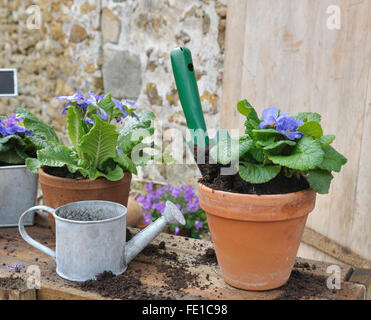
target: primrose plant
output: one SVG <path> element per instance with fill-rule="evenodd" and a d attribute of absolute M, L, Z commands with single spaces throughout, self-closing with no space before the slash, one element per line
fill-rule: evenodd
<path fill-rule="evenodd" d="M 162 215 L 166 205 L 166 201 L 170 200 L 172 202 L 176 205 L 184 216 L 186 222 L 186 226 L 180 226 L 170 225 L 168 229 L 178 235 L 181 229 L 190 229 L 191 237 L 195 238 L 199 238 L 202 233 L 208 231 L 208 227 L 205 212 L 200 208 L 198 196 L 196 195 L 193 186 L 183 185 L 178 188 L 171 185 L 167 185 L 163 187 L 155 187 L 153 183 L 145 184 L 146 195 L 137 198 L 137 202 L 141 203 L 145 216 L 145 223 L 149 224 L 152 221 L 154 221 Z"/>
<path fill-rule="evenodd" d="M 262 118 L 259 118 L 255 110 L 248 101 L 244 100 L 238 103 L 237 107 L 239 112 L 246 117 L 245 126 L 245 135 L 234 139 L 223 139 L 209 151 L 214 160 L 223 165 L 237 164 L 240 177 L 247 182 L 253 184 L 263 184 L 275 179 L 282 170 L 287 177 L 305 177 L 312 189 L 321 194 L 327 194 L 333 177 L 332 172 L 339 172 L 348 159 L 339 153 L 330 145 L 335 139 L 335 135 L 324 135 L 320 122 L 322 116 L 317 113 L 300 113 L 294 117 L 286 113 L 282 113 L 274 107 L 268 108 L 263 111 Z"/>
<path fill-rule="evenodd" d="M 154 133 L 151 123 L 154 118 L 154 114 L 148 111 L 137 114 L 135 103 L 128 101 L 124 103 L 112 98 L 111 94 L 97 95 L 91 93 L 86 97 L 79 92 L 71 96 L 60 96 L 57 100 L 66 102 L 61 113 L 67 117 L 67 130 L 72 146 L 68 147 L 60 143 L 57 137 L 50 137 L 46 146 L 37 152 L 37 159 L 26 159 L 26 165 L 31 172 L 37 172 L 38 168 L 45 167 L 66 167 L 70 173 L 79 172 L 83 177 L 92 180 L 103 177 L 111 181 L 117 181 L 123 178 L 125 170 L 137 174 L 137 167 L 145 165 L 153 156 L 146 151 L 151 151 L 151 145 L 143 143 L 144 139 Z M 125 121 L 124 127 L 118 131 L 115 123 Z"/>
<path fill-rule="evenodd" d="M 20 114 L 14 113 L 7 117 L 0 117 L 0 165 L 20 165 L 24 164 L 27 158 L 36 157 L 36 152 L 42 145 L 43 137 L 39 134 L 35 134 L 33 130 L 27 129 L 25 125 L 25 119 Z"/>

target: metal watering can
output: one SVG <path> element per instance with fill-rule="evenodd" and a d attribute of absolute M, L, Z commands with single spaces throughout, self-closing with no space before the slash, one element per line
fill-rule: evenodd
<path fill-rule="evenodd" d="M 126 271 L 128 265 L 135 256 L 139 253 L 169 224 L 176 224 L 185 225 L 185 219 L 177 207 L 168 200 L 163 215 L 126 243 L 126 221 L 127 207 L 117 203 L 104 201 L 83 201 L 68 204 L 55 209 L 45 206 L 35 206 L 23 213 L 19 220 L 18 226 L 21 235 L 26 242 L 50 256 L 56 261 L 56 271 L 59 276 L 70 281 L 84 281 L 95 278 L 99 274 L 105 271 L 112 271 L 116 276 Z M 56 252 L 31 238 L 27 233 L 24 226 L 27 214 L 36 210 L 43 210 L 53 215 L 56 223 Z M 79 216 L 83 215 L 88 216 L 89 221 L 78 221 L 77 216 L 73 221 L 73 214 Z"/>

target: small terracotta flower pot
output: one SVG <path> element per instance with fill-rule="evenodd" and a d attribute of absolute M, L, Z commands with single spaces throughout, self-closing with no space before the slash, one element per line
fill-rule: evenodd
<path fill-rule="evenodd" d="M 297 253 L 308 215 L 315 207 L 316 193 L 310 189 L 294 193 L 277 195 L 261 195 L 263 196 L 231 193 L 214 190 L 203 185 L 198 185 L 200 205 L 206 212 L 210 231 L 216 254 L 224 279 L 228 284 L 241 289 L 259 291 L 277 288 L 285 284 L 289 278 Z"/>
<path fill-rule="evenodd" d="M 46 173 L 41 169 L 39 169 L 39 179 L 41 186 L 45 205 L 53 208 L 57 208 L 63 205 L 73 202 L 92 200 L 100 200 L 116 202 L 121 204 L 127 206 L 130 189 L 130 185 L 132 176 L 130 172 L 125 172 L 123 179 L 113 182 L 106 179 L 98 179 L 94 181 L 90 180 L 82 180 L 56 177 Z M 49 219 L 51 223 L 53 232 L 55 233 L 55 222 L 53 217 L 49 214 Z"/>

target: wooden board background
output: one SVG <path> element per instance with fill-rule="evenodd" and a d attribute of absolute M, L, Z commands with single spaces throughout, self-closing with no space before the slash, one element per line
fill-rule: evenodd
<path fill-rule="evenodd" d="M 322 113 L 325 134 L 337 134 L 334 147 L 348 158 L 348 163 L 339 174 L 335 174 L 329 195 L 319 195 L 316 208 L 308 220 L 308 226 L 365 258 L 371 257 L 371 154 L 371 118 L 370 114 L 371 98 L 371 0 L 229 0 L 223 87 L 223 104 L 221 116 L 221 127 L 229 129 L 238 128 L 242 130 L 244 119 L 236 111 L 236 102 L 246 97 L 261 112 L 264 108 L 274 106 L 293 115 L 303 110 Z M 341 10 L 341 30 L 331 30 L 327 29 L 327 21 L 330 16 L 326 10 L 331 5 L 338 5 Z"/>

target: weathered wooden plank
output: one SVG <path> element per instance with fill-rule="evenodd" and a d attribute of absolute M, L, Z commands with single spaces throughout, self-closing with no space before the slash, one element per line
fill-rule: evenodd
<path fill-rule="evenodd" d="M 218 265 L 202 263 L 199 258 L 209 249 L 213 247 L 211 242 L 175 236 L 163 233 L 158 236 L 151 244 L 152 248 L 157 250 L 158 254 L 141 253 L 131 262 L 126 272 L 138 277 L 143 285 L 147 288 L 148 292 L 156 293 L 165 290 L 171 299 L 220 299 L 267 300 L 293 298 L 290 290 L 286 287 L 266 292 L 251 292 L 237 289 L 225 284 Z M 16 276 L 26 280 L 30 276 L 26 271 L 28 266 L 33 265 L 40 268 L 41 287 L 37 291 L 37 298 L 41 300 L 75 299 L 107 299 L 94 292 L 82 291 L 76 283 L 65 280 L 57 276 L 53 259 L 33 249 L 25 242 L 17 237 L 17 228 L 12 228 L 3 229 L 3 236 L 0 240 L 0 261 L 4 266 L 22 263 L 26 266 Z M 296 287 L 302 287 L 302 297 L 299 289 L 299 299 L 357 299 L 361 297 L 365 287 L 347 282 L 352 269 L 348 266 L 340 264 L 341 272 L 341 290 L 328 290 L 326 286 L 326 278 L 331 275 L 326 272 L 329 264 L 303 259 L 297 259 L 294 277 L 290 279 L 289 288 Z M 184 272 L 194 275 L 194 280 L 183 288 L 172 288 L 172 275 L 165 271 L 167 266 L 176 268 L 181 267 Z M 44 228 L 30 227 L 29 230 L 36 239 L 41 239 L 52 248 L 54 242 L 52 233 Z M 0 278 L 8 277 L 14 273 L 8 269 L 0 268 Z M 8 245 L 8 239 L 15 239 L 13 245 L 10 249 L 11 253 L 4 246 Z M 137 233 L 139 229 L 130 229 L 132 234 Z M 307 277 L 295 278 L 299 273 Z M 316 288 L 312 288 L 312 284 L 316 284 Z"/>
<path fill-rule="evenodd" d="M 371 157 L 368 151 L 370 147 L 370 116 L 371 14 L 371 2 L 351 0 L 283 0 L 278 2 L 273 0 L 246 0 L 243 8 L 240 0 L 230 0 L 227 5 L 234 10 L 246 8 L 245 16 L 235 20 L 233 16 L 229 17 L 226 39 L 228 48 L 225 58 L 224 71 L 228 81 L 224 81 L 221 127 L 230 129 L 238 127 L 243 130 L 243 118 L 235 110 L 236 102 L 242 98 L 247 98 L 260 112 L 265 108 L 273 105 L 285 111 L 295 114 L 300 111 L 318 112 L 322 114 L 325 133 L 338 135 L 333 146 L 348 158 L 348 163 L 334 179 L 329 195 L 319 195 L 316 208 L 307 221 L 309 227 L 335 241 L 366 259 L 371 256 L 371 243 L 368 238 L 371 228 L 371 217 L 368 213 L 368 209 L 371 205 L 370 188 Z M 327 26 L 328 15 L 327 8 L 331 5 L 337 5 L 341 10 L 341 30 L 329 30 Z M 235 71 L 236 66 L 242 70 L 242 79 L 239 71 Z M 235 60 L 243 53 L 243 61 Z M 241 27 L 241 20 L 245 21 L 245 27 Z M 243 37 L 244 47 L 240 48 Z"/>

